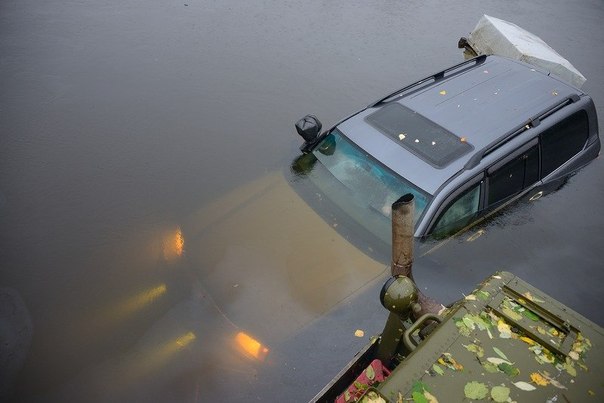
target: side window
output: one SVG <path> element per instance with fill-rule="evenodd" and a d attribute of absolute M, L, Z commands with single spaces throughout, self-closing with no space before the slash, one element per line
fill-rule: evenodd
<path fill-rule="evenodd" d="M 552 172 L 576 154 L 584 147 L 588 137 L 588 118 L 586 112 L 581 110 L 541 134 L 542 160 L 542 177 L 546 176 Z"/>
<path fill-rule="evenodd" d="M 438 219 L 433 231 L 434 235 L 446 235 L 458 230 L 469 224 L 478 212 L 480 201 L 480 183 L 478 183 L 469 189 L 454 200 L 445 210 Z"/>
<path fill-rule="evenodd" d="M 503 201 L 512 196 L 518 193 L 538 180 L 539 158 L 538 149 L 536 145 L 518 157 L 512 160 L 501 167 L 496 169 L 488 174 L 487 206 L 492 206 Z"/>

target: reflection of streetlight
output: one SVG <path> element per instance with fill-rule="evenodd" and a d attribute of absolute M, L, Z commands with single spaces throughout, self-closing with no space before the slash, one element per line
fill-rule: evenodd
<path fill-rule="evenodd" d="M 183 358 L 183 354 L 178 354 L 196 339 L 196 334 L 189 330 L 188 332 L 153 347 L 141 354 L 133 355 L 130 360 L 124 360 L 123 365 L 122 373 L 127 374 L 119 379 L 119 382 L 114 382 L 114 387 L 128 387 L 141 383 L 143 379 L 149 379 L 156 376 L 157 372 L 168 366 L 172 362 L 179 357 Z"/>
<path fill-rule="evenodd" d="M 245 355 L 249 357 L 253 358 L 259 361 L 264 361 L 267 356 L 269 352 L 269 349 L 253 338 L 247 334 L 243 332 L 239 332 L 235 337 L 235 341 L 237 349 Z"/>
<path fill-rule="evenodd" d="M 163 252 L 164 258 L 168 261 L 172 261 L 179 257 L 181 257 L 184 251 L 184 238 L 180 226 L 175 230 L 170 232 L 164 237 L 163 242 Z"/>
<path fill-rule="evenodd" d="M 143 364 L 143 372 L 155 370 L 160 367 L 164 366 L 172 356 L 182 350 L 196 339 L 196 335 L 191 331 L 186 333 L 161 345 L 158 349 L 149 353 L 139 364 Z"/>
<path fill-rule="evenodd" d="M 185 347 L 196 338 L 195 334 L 193 332 L 189 332 L 185 334 L 185 335 L 178 338 L 175 343 L 181 348 Z"/>
<path fill-rule="evenodd" d="M 161 296 L 166 293 L 167 289 L 166 284 L 160 284 L 160 285 L 144 291 L 132 297 L 126 301 L 117 308 L 117 312 L 120 316 L 124 316 L 129 315 L 139 310 L 148 305 Z"/>

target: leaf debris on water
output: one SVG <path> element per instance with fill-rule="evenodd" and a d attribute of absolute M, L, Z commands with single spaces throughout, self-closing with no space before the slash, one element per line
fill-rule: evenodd
<path fill-rule="evenodd" d="M 466 398 L 471 399 L 481 400 L 488 396 L 489 392 L 487 386 L 483 383 L 481 383 L 476 381 L 472 381 L 467 383 L 464 387 L 464 393 Z"/>
<path fill-rule="evenodd" d="M 498 348 L 497 347 L 493 347 L 493 349 L 497 355 L 507 361 L 509 361 L 508 357 Z"/>
<path fill-rule="evenodd" d="M 510 390 L 510 389 L 504 386 L 494 386 L 491 390 L 491 397 L 495 402 L 500 403 L 507 402 L 509 398 Z"/>
<path fill-rule="evenodd" d="M 518 382 L 513 383 L 513 385 L 520 389 L 524 391 L 533 391 L 537 388 L 529 383 L 522 381 L 520 381 Z"/>
<path fill-rule="evenodd" d="M 484 349 L 480 346 L 475 344 L 471 344 L 469 345 L 464 345 L 465 348 L 469 351 L 475 353 L 478 358 L 482 358 L 484 355 Z"/>
<path fill-rule="evenodd" d="M 444 375 L 444 371 L 443 370 L 439 365 L 435 363 L 432 366 L 433 371 L 439 375 L 443 376 Z"/>
<path fill-rule="evenodd" d="M 541 386 L 546 386 L 550 383 L 548 379 L 547 379 L 539 373 L 535 372 L 534 372 L 530 374 L 531 381 L 535 384 Z"/>
<path fill-rule="evenodd" d="M 459 363 L 454 359 L 450 353 L 444 353 L 438 358 L 438 363 L 452 370 L 457 371 L 462 371 L 463 369 L 463 365 Z"/>
<path fill-rule="evenodd" d="M 357 329 L 354 334 L 355 336 L 360 338 L 363 337 L 364 337 L 364 331 L 359 329 Z"/>
<path fill-rule="evenodd" d="M 514 377 L 520 374 L 520 370 L 512 365 L 507 363 L 502 363 L 497 366 L 499 370 L 500 370 L 510 377 Z"/>

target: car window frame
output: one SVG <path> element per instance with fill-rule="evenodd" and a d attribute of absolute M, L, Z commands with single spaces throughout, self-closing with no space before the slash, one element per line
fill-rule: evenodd
<path fill-rule="evenodd" d="M 485 172 L 484 195 L 482 211 L 496 210 L 500 206 L 505 205 L 510 201 L 522 195 L 541 181 L 541 155 L 540 138 L 536 136 L 486 168 Z M 491 185 L 490 178 L 502 168 L 514 161 L 519 157 L 531 150 L 531 149 L 536 147 L 538 155 L 538 167 L 539 173 L 536 181 L 527 185 L 524 184 L 524 177 L 526 177 L 526 166 L 524 167 L 523 176 L 524 174 L 522 189 L 515 193 L 490 205 L 488 199 L 489 189 Z"/>
<path fill-rule="evenodd" d="M 427 227 L 424 237 L 429 237 L 433 234 L 437 224 L 443 214 L 459 196 L 480 182 L 479 210 L 479 218 L 468 226 L 471 226 L 477 223 L 483 218 L 497 211 L 506 206 L 511 202 L 540 184 L 541 180 L 541 156 L 540 139 L 537 133 L 534 137 L 495 162 L 484 168 L 478 173 L 470 179 L 459 186 L 445 198 L 433 215 Z M 539 176 L 535 182 L 527 186 L 523 186 L 523 189 L 505 200 L 499 203 L 490 212 L 487 199 L 488 193 L 488 178 L 490 174 L 496 171 L 528 151 L 537 145 L 539 170 Z"/>
<path fill-rule="evenodd" d="M 545 120 L 543 122 L 547 121 L 548 125 L 540 130 L 537 136 L 539 140 L 540 166 L 540 179 L 543 181 L 548 180 L 551 178 L 555 179 L 558 175 L 560 168 L 568 164 L 585 150 L 590 142 L 591 134 L 590 112 L 584 107 L 578 107 L 576 108 L 566 108 L 558 112 L 558 116 L 555 114 L 550 117 L 552 118 L 556 115 L 556 119 L 549 121 Z M 550 172 L 544 175 L 543 166 L 544 153 L 543 150 L 543 139 L 546 132 L 550 131 L 567 120 L 580 113 L 584 115 L 587 128 L 587 135 L 582 147 L 578 151 L 563 162 L 558 165 Z"/>
<path fill-rule="evenodd" d="M 478 184 L 480 189 L 479 202 L 479 206 L 478 210 L 479 212 L 483 210 L 484 196 L 484 185 L 485 173 L 483 169 L 482 171 L 450 192 L 443 200 L 432 216 L 428 225 L 424 237 L 428 237 L 432 235 L 437 224 L 441 217 L 452 205 L 460 196 L 473 187 Z"/>

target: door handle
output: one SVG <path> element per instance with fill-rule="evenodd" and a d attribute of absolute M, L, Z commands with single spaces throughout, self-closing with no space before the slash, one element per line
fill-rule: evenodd
<path fill-rule="evenodd" d="M 539 199 L 543 196 L 543 191 L 540 191 L 531 196 L 529 200 L 531 201 L 535 201 Z"/>
<path fill-rule="evenodd" d="M 466 242 L 472 242 L 480 237 L 486 233 L 487 232 L 483 229 L 481 229 L 479 230 L 470 236 L 466 239 Z"/>

